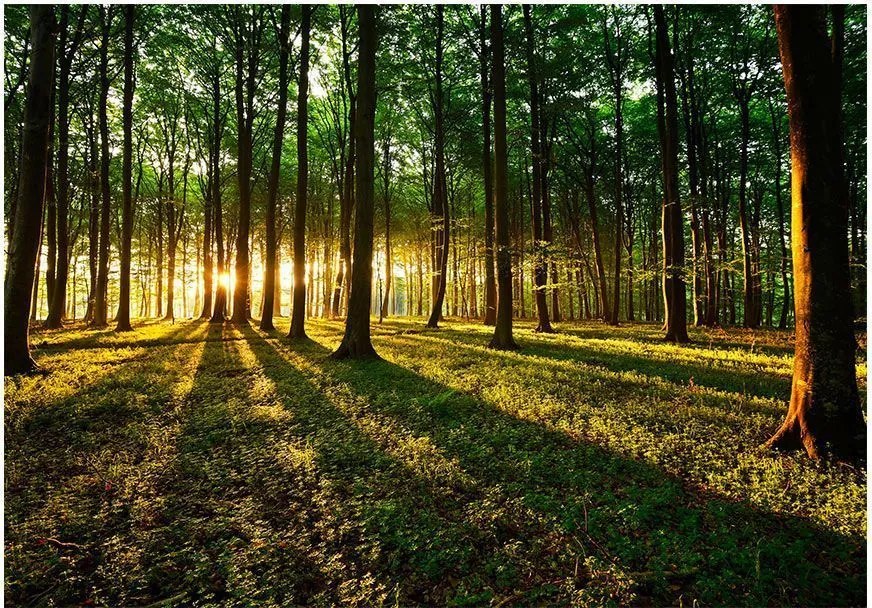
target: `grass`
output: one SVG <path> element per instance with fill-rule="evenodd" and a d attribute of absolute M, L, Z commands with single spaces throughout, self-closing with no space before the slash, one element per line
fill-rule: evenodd
<path fill-rule="evenodd" d="M 490 329 L 454 321 L 437 330 L 424 330 L 422 321 L 392 320 L 374 328 L 374 344 L 385 360 L 360 363 L 325 360 L 342 336 L 340 322 L 309 321 L 310 342 L 289 342 L 281 319 L 277 332 L 202 323 L 146 324 L 132 334 L 70 330 L 35 335 L 36 357 L 47 374 L 7 380 L 5 398 L 6 601 L 18 605 L 377 606 L 864 605 L 866 577 L 866 473 L 843 465 L 813 463 L 798 455 L 773 455 L 758 448 L 784 417 L 793 352 L 788 334 L 774 331 L 694 331 L 694 345 L 681 347 L 662 343 L 658 326 L 641 324 L 611 329 L 599 324 L 564 324 L 557 335 L 538 335 L 524 322 L 515 333 L 524 350 L 513 354 L 484 349 Z M 865 347 L 857 371 L 865 395 Z"/>

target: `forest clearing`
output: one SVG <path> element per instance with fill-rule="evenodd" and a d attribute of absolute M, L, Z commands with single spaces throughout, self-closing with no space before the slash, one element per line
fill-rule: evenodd
<path fill-rule="evenodd" d="M 7 604 L 32 607 L 389 607 L 864 606 L 867 580 L 867 9 L 865 5 L 545 5 L 37 4 L 4 6 L 4 596 Z"/>
<path fill-rule="evenodd" d="M 779 422 L 790 387 L 792 343 L 784 331 L 692 330 L 693 346 L 663 344 L 658 326 L 649 323 L 612 329 L 597 323 L 562 324 L 558 335 L 535 334 L 530 323 L 519 324 L 516 335 L 524 350 L 512 354 L 485 349 L 487 327 L 451 321 L 438 331 L 422 329 L 423 320 L 392 320 L 373 328 L 373 342 L 385 360 L 349 364 L 325 359 L 341 338 L 341 322 L 310 322 L 311 343 L 291 347 L 284 337 L 287 319 L 273 332 L 196 322 L 151 323 L 129 333 L 66 330 L 36 335 L 38 362 L 48 375 L 23 378 L 6 386 L 6 598 L 17 603 L 48 593 L 62 604 L 135 605 L 177 595 L 177 605 L 487 605 L 694 605 L 858 605 L 865 600 L 866 529 L 865 474 L 846 465 L 819 464 L 797 454 L 774 457 L 759 448 Z M 865 362 L 857 368 L 865 390 Z"/>

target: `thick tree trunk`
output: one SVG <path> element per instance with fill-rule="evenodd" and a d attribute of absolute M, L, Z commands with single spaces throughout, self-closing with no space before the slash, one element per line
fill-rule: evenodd
<path fill-rule="evenodd" d="M 359 358 L 378 358 L 370 339 L 370 311 L 372 295 L 372 270 L 374 218 L 374 123 L 376 104 L 376 93 L 377 7 L 373 5 L 359 5 L 357 9 L 360 36 L 358 55 L 358 96 L 354 135 L 356 152 L 355 176 L 356 180 L 357 211 L 355 215 L 355 236 L 350 297 L 344 337 L 336 351 L 330 357 L 334 359 Z"/>
<path fill-rule="evenodd" d="M 666 340 L 678 343 L 689 342 L 686 325 L 686 290 L 683 276 L 684 252 L 683 220 L 678 187 L 678 129 L 677 104 L 673 60 L 670 49 L 663 7 L 658 5 L 654 7 L 656 25 L 656 42 L 658 101 L 658 123 L 661 139 L 662 163 L 665 189 L 663 207 L 663 272 L 664 296 L 666 303 Z"/>
<path fill-rule="evenodd" d="M 311 6 L 303 4 L 301 29 L 302 37 L 298 86 L 297 136 L 297 163 L 298 169 L 294 229 L 294 277 L 292 311 L 292 318 L 289 333 L 289 338 L 306 339 L 305 326 L 306 281 L 305 276 L 306 251 L 305 247 L 306 213 L 308 202 L 308 148 L 307 144 L 308 126 L 308 84 Z"/>
<path fill-rule="evenodd" d="M 4 374 L 9 375 L 29 372 L 37 367 L 29 353 L 29 318 L 46 184 L 49 125 L 52 111 L 50 100 L 53 83 L 55 48 L 54 40 L 55 24 L 53 5 L 33 5 L 30 9 L 30 65 L 24 115 L 21 166 L 19 175 L 18 200 L 14 221 L 13 236 L 9 246 L 7 272 L 4 297 Z"/>
<path fill-rule="evenodd" d="M 504 46 L 501 4 L 490 4 L 491 32 L 493 101 L 494 105 L 494 150 L 495 154 L 494 177 L 494 201 L 497 259 L 498 298 L 495 331 L 488 347 L 505 350 L 513 350 L 518 348 L 512 336 L 512 273 L 509 231 L 508 194 L 508 172 L 506 112 L 505 53 Z"/>
<path fill-rule="evenodd" d="M 792 240 L 796 334 L 793 382 L 790 405 L 783 425 L 767 443 L 768 447 L 804 449 L 810 457 L 817 458 L 829 453 L 839 458 L 865 461 L 866 429 L 856 381 L 852 301 L 846 296 L 850 288 L 849 252 L 847 231 L 848 207 L 845 195 L 839 122 L 838 74 L 829 49 L 824 6 L 775 5 L 775 17 L 788 102 L 792 169 Z"/>
<path fill-rule="evenodd" d="M 123 125 L 122 176 L 122 225 L 120 259 L 120 295 L 115 332 L 131 331 L 130 314 L 131 249 L 133 222 L 132 180 L 132 107 L 134 87 L 134 58 L 133 37 L 135 14 L 135 5 L 126 5 L 124 9 L 125 15 L 124 56 L 124 81 L 122 119 Z"/>

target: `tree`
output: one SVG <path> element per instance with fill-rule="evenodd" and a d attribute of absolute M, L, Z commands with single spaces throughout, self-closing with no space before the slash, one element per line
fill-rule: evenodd
<path fill-rule="evenodd" d="M 497 262 L 498 296 L 496 321 L 494 335 L 489 344 L 490 348 L 505 350 L 514 350 L 518 348 L 512 334 L 512 277 L 511 254 L 509 238 L 509 220 L 507 199 L 508 179 L 506 108 L 505 55 L 501 6 L 493 3 L 490 7 L 492 62 L 491 60 L 494 112 L 494 149 L 495 155 L 494 178 L 494 196 Z"/>
<path fill-rule="evenodd" d="M 267 196 L 266 227 L 266 250 L 263 309 L 261 314 L 260 329 L 267 331 L 274 329 L 273 318 L 275 296 L 277 239 L 276 230 L 276 212 L 281 164 L 281 159 L 287 110 L 288 68 L 290 49 L 289 31 L 290 27 L 290 5 L 282 5 L 279 33 L 279 78 L 278 85 L 279 91 L 276 122 L 274 132 L 271 166 L 270 170 Z M 303 12 L 308 12 L 305 6 Z"/>
<path fill-rule="evenodd" d="M 792 172 L 792 247 L 796 335 L 793 380 L 790 404 L 784 423 L 767 443 L 769 447 L 785 449 L 804 449 L 812 459 L 828 454 L 850 460 L 865 460 L 866 430 L 856 380 L 852 301 L 847 295 L 850 291 L 850 277 L 848 237 L 848 202 L 845 196 L 840 119 L 838 58 L 833 56 L 826 30 L 825 7 L 775 5 L 775 19 L 788 103 Z"/>
<path fill-rule="evenodd" d="M 612 310 L 608 317 L 609 325 L 617 326 L 619 322 L 621 279 L 622 241 L 624 228 L 623 159 L 623 99 L 625 59 L 624 36 L 620 19 L 614 5 L 607 9 L 613 12 L 616 29 L 614 41 L 609 33 L 607 22 L 603 22 L 606 62 L 609 68 L 610 83 L 613 91 L 615 108 L 614 118 L 615 132 L 615 202 L 616 206 L 615 253 L 615 271 Z"/>
<path fill-rule="evenodd" d="M 30 9 L 30 62 L 25 110 L 18 192 L 18 199 L 9 251 L 4 300 L 4 375 L 11 375 L 33 371 L 37 366 L 30 355 L 29 334 L 29 317 L 45 192 L 48 167 L 49 124 L 52 111 L 50 101 L 55 63 L 55 21 L 53 5 L 33 5 Z"/>
<path fill-rule="evenodd" d="M 356 206 L 351 288 L 348 311 L 343 339 L 331 358 L 338 359 L 352 358 L 356 359 L 379 358 L 370 339 L 370 310 L 372 294 L 372 271 L 374 215 L 374 121 L 376 105 L 376 55 L 378 43 L 376 30 L 377 6 L 360 4 L 357 8 L 359 33 L 357 99 L 354 136 L 356 155 L 355 174 Z"/>
<path fill-rule="evenodd" d="M 493 169 L 491 149 L 491 101 L 492 93 L 488 75 L 490 50 L 487 44 L 487 7 L 482 3 L 480 10 L 479 36 L 480 40 L 480 76 L 482 95 L 483 162 L 484 195 L 485 199 L 485 253 L 484 257 L 485 269 L 485 325 L 495 325 L 496 315 L 497 290 L 494 269 L 494 246 Z"/>
<path fill-rule="evenodd" d="M 60 5 L 61 14 L 58 63 L 57 70 L 57 115 L 56 119 L 58 136 L 57 149 L 57 175 L 56 198 L 57 221 L 56 225 L 57 263 L 54 275 L 53 296 L 49 304 L 49 313 L 45 323 L 45 327 L 56 329 L 62 326 L 67 300 L 67 286 L 69 274 L 70 245 L 68 220 L 69 216 L 69 142 L 70 124 L 69 111 L 70 79 L 73 60 L 83 39 L 85 19 L 88 13 L 88 7 L 84 5 L 80 6 L 78 21 L 71 37 L 68 32 L 70 9 L 69 5 Z"/>
<path fill-rule="evenodd" d="M 131 331 L 130 312 L 131 251 L 133 223 L 132 178 L 132 130 L 133 116 L 132 107 L 134 87 L 134 48 L 133 44 L 135 13 L 135 5 L 126 5 L 124 9 L 125 15 L 124 57 L 123 123 L 122 178 L 122 227 L 120 261 L 120 291 L 116 330 L 118 332 Z"/>
<path fill-rule="evenodd" d="M 436 4 L 436 29 L 435 92 L 431 98 L 435 119 L 435 134 L 434 141 L 435 165 L 433 179 L 433 205 L 436 212 L 435 228 L 436 248 L 436 282 L 432 308 L 427 327 L 436 329 L 441 318 L 448 278 L 447 274 L 451 217 L 446 189 L 445 140 L 444 118 L 445 106 L 443 91 L 444 22 L 444 7 Z"/>
<path fill-rule="evenodd" d="M 549 317 L 546 294 L 547 266 L 542 250 L 545 244 L 543 232 L 543 156 L 542 146 L 539 85 L 535 59 L 535 47 L 530 4 L 523 4 L 526 44 L 527 75 L 530 91 L 532 179 L 531 190 L 532 199 L 531 204 L 534 265 L 535 299 L 538 319 L 537 332 L 546 333 L 554 333 Z"/>
<path fill-rule="evenodd" d="M 235 276 L 232 321 L 236 324 L 247 324 L 250 314 L 249 274 L 250 270 L 249 240 L 250 236 L 254 123 L 256 114 L 255 100 L 261 54 L 261 39 L 263 32 L 265 6 L 234 6 L 230 24 L 235 54 L 235 93 L 238 153 L 237 158 L 237 176 L 239 196 L 239 217 L 237 231 Z"/>
<path fill-rule="evenodd" d="M 110 147 L 107 103 L 111 80 L 109 74 L 109 47 L 114 10 L 112 6 L 107 7 L 100 5 L 99 10 L 101 33 L 101 41 L 99 50 L 100 60 L 100 82 L 98 106 L 98 120 L 100 136 L 100 161 L 99 182 L 100 188 L 99 229 L 99 245 L 97 261 L 97 274 L 93 317 L 90 325 L 99 328 L 107 326 L 110 241 L 111 197 L 109 169 L 110 171 Z"/>
<path fill-rule="evenodd" d="M 297 193 L 294 226 L 294 268 L 293 309 L 289 337 L 299 339 L 305 339 L 306 335 L 304 326 L 306 297 L 305 269 L 306 257 L 305 243 L 306 209 L 308 202 L 308 150 L 307 146 L 308 126 L 308 77 L 311 16 L 312 8 L 308 5 L 303 5 L 302 23 L 301 27 L 302 35 L 298 92 L 297 135 L 297 152 L 298 164 Z"/>
<path fill-rule="evenodd" d="M 661 102 L 658 117 L 661 145 L 664 190 L 662 222 L 663 226 L 663 286 L 666 305 L 666 340 L 678 343 L 689 342 L 686 324 L 686 289 L 683 275 L 684 255 L 683 218 L 678 187 L 678 134 L 677 101 L 673 59 L 669 42 L 664 10 L 661 5 L 655 5 L 654 10 L 656 25 L 656 50 L 658 98 Z"/>

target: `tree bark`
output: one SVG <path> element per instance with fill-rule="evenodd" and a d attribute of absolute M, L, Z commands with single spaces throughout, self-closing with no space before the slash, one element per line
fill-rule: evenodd
<path fill-rule="evenodd" d="M 217 259 L 218 283 L 215 293 L 215 301 L 210 320 L 211 323 L 222 323 L 226 320 L 227 304 L 228 274 L 225 254 L 223 227 L 223 216 L 221 196 L 220 145 L 223 132 L 220 110 L 221 98 L 220 71 L 217 67 L 212 76 L 212 144 L 213 148 L 212 161 L 212 190 L 211 201 L 213 209 L 214 223 L 213 228 Z"/>
<path fill-rule="evenodd" d="M 543 234 L 542 185 L 542 164 L 540 103 L 538 78 L 535 63 L 535 47 L 530 4 L 523 4 L 528 87 L 530 91 L 531 134 L 530 138 L 532 169 L 531 192 L 531 212 L 532 244 L 534 260 L 534 296 L 538 319 L 537 332 L 554 333 L 550 321 L 546 297 L 547 267 L 543 253 L 544 238 Z"/>
<path fill-rule="evenodd" d="M 491 87 L 488 75 L 488 59 L 490 50 L 487 44 L 487 9 L 485 5 L 480 6 L 480 64 L 482 100 L 483 148 L 483 167 L 485 202 L 485 253 L 484 257 L 485 271 L 485 313 L 484 324 L 494 326 L 496 321 L 496 309 L 497 295 L 496 279 L 494 271 L 494 233 L 493 170 L 491 150 Z"/>
<path fill-rule="evenodd" d="M 275 308 L 276 290 L 277 258 L 276 213 L 283 141 L 287 110 L 288 68 L 290 48 L 289 34 L 290 24 L 290 7 L 284 4 L 281 11 L 279 37 L 280 52 L 279 57 L 279 88 L 277 112 L 273 143 L 273 152 L 268 185 L 266 219 L 266 251 L 263 306 L 260 323 L 260 329 L 266 331 L 274 329 L 273 316 Z M 308 9 L 304 7 L 304 13 L 308 14 Z"/>
<path fill-rule="evenodd" d="M 298 86 L 297 136 L 297 154 L 298 164 L 297 191 L 294 226 L 294 274 L 292 318 L 289 333 L 289 338 L 306 339 L 305 327 L 306 281 L 305 274 L 306 252 L 305 248 L 306 214 L 308 199 L 308 148 L 307 144 L 308 126 L 308 80 L 311 15 L 312 9 L 310 5 L 302 5 L 302 37 Z"/>
<path fill-rule="evenodd" d="M 108 282 L 110 243 L 110 229 L 111 197 L 109 176 L 110 164 L 110 149 L 107 105 L 110 82 L 108 71 L 110 33 L 113 9 L 100 6 L 101 40 L 100 51 L 100 91 L 98 105 L 98 117 L 100 136 L 100 190 L 101 198 L 98 261 L 96 294 L 93 317 L 91 321 L 91 326 L 101 328 L 107 326 Z"/>
<path fill-rule="evenodd" d="M 507 196 L 508 192 L 508 174 L 506 110 L 505 56 L 501 5 L 493 3 L 490 7 L 490 17 L 492 60 L 491 64 L 494 101 L 494 150 L 495 154 L 494 177 L 494 201 L 497 260 L 498 298 L 495 331 L 488 347 L 503 350 L 513 350 L 519 348 L 512 336 L 512 273 Z"/>
<path fill-rule="evenodd" d="M 46 183 L 49 123 L 52 111 L 50 100 L 53 81 L 55 50 L 55 22 L 53 5 L 33 5 L 30 9 L 30 66 L 25 106 L 17 207 L 14 219 L 13 237 L 10 243 L 4 298 L 4 375 L 32 372 L 37 367 L 29 351 L 29 315 L 38 249 Z"/>
<path fill-rule="evenodd" d="M 658 112 L 658 125 L 661 137 L 662 165 L 665 188 L 662 219 L 663 227 L 663 274 L 664 296 L 666 303 L 666 341 L 681 343 L 689 342 L 686 324 L 686 288 L 683 276 L 684 254 L 683 222 L 678 185 L 678 130 L 677 103 L 673 59 L 670 49 L 664 11 L 662 5 L 655 5 L 654 10 L 656 25 L 656 50 L 658 97 L 663 101 Z"/>
<path fill-rule="evenodd" d="M 374 218 L 374 123 L 376 104 L 376 54 L 378 42 L 376 33 L 377 7 L 373 5 L 358 5 L 359 42 L 358 57 L 358 95 L 354 135 L 356 154 L 355 174 L 357 203 L 351 285 L 351 292 L 344 336 L 337 350 L 330 357 L 334 359 L 346 359 L 379 358 L 371 343 L 370 330 L 370 313 L 372 294 L 372 269 Z"/>
<path fill-rule="evenodd" d="M 56 203 L 57 209 L 57 262 L 53 293 L 46 322 L 47 328 L 61 328 L 66 308 L 70 256 L 69 222 L 69 92 L 72 61 L 81 42 L 88 8 L 84 6 L 80 7 L 79 18 L 68 49 L 67 47 L 69 16 L 69 6 L 61 4 L 61 39 L 59 45 L 61 54 L 58 58 L 57 117 L 58 138 Z"/>
<path fill-rule="evenodd" d="M 450 213 L 446 189 L 446 180 L 444 130 L 443 67 L 443 58 L 444 6 L 436 5 L 437 21 L 435 79 L 435 99 L 433 105 L 435 120 L 435 139 L 434 200 L 433 204 L 438 213 L 439 226 L 436 232 L 437 240 L 436 249 L 438 269 L 436 290 L 432 308 L 427 327 L 436 329 L 441 318 L 447 284 L 447 272 L 449 255 L 450 227 Z"/>
<path fill-rule="evenodd" d="M 848 208 L 844 186 L 837 69 L 829 48 L 824 6 L 775 5 L 777 33 L 787 95 L 790 129 L 792 173 L 792 242 L 796 336 L 793 381 L 790 405 L 783 425 L 767 443 L 769 447 L 804 450 L 813 459 L 829 454 L 841 459 L 865 461 L 866 428 L 856 382 L 852 300 L 847 297 L 850 287 L 849 249 L 847 232 Z"/>
<path fill-rule="evenodd" d="M 123 126 L 122 175 L 122 226 L 120 260 L 120 295 L 115 332 L 131 331 L 130 314 L 131 249 L 133 222 L 132 180 L 132 107 L 134 88 L 134 57 L 133 38 L 135 11 L 135 5 L 125 5 L 124 64 L 124 81 L 122 119 Z"/>

